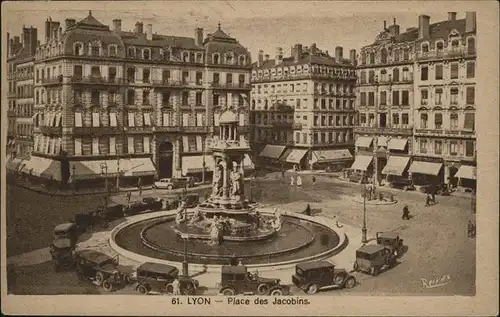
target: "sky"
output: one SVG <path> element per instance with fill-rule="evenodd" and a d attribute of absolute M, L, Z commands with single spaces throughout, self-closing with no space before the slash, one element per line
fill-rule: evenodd
<path fill-rule="evenodd" d="M 276 52 L 276 47 L 282 47 L 286 56 L 290 54 L 290 47 L 297 43 L 309 46 L 315 42 L 320 50 L 327 50 L 333 56 L 336 46 L 344 47 L 344 57 L 348 57 L 350 48 L 358 50 L 363 46 L 370 44 L 382 29 L 384 19 L 389 26 L 395 18 L 402 32 L 407 28 L 418 26 L 418 14 L 428 14 L 431 18 L 431 23 L 447 19 L 447 11 L 430 11 L 431 6 L 418 6 L 417 8 L 425 7 L 429 11 L 419 11 L 399 3 L 383 2 L 387 5 L 378 5 L 374 2 L 302 1 L 135 1 L 121 2 L 117 1 L 99 2 L 95 1 L 73 2 L 41 2 L 18 3 L 8 2 L 2 8 L 3 37 L 7 31 L 13 36 L 21 34 L 23 25 L 37 27 L 39 40 L 44 43 L 44 21 L 50 16 L 53 21 L 59 21 L 64 30 L 64 18 L 80 20 L 86 17 L 90 9 L 94 17 L 104 24 L 112 26 L 112 19 L 122 18 L 122 30 L 133 30 L 136 21 L 141 21 L 145 24 L 153 24 L 153 32 L 160 34 L 194 37 L 194 28 L 203 27 L 205 34 L 214 32 L 220 21 L 222 29 L 250 50 L 253 60 L 257 59 L 258 50 L 262 49 L 273 58 Z M 465 12 L 458 12 L 457 18 L 465 18 Z M 392 12 L 385 12 L 390 8 Z"/>

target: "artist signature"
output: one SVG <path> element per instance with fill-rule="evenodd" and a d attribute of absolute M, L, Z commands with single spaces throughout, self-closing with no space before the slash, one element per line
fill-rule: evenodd
<path fill-rule="evenodd" d="M 433 288 L 443 286 L 451 282 L 451 275 L 447 274 L 440 277 L 430 279 L 422 278 L 420 279 L 422 283 L 423 288 L 430 289 L 428 288 Z"/>

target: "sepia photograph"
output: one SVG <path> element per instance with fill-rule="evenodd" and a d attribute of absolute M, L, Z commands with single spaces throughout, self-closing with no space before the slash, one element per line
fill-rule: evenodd
<path fill-rule="evenodd" d="M 10 2 L 2 4 L 2 173 L 2 295 L 10 300 L 1 312 L 8 314 L 162 314 L 261 315 L 384 314 L 453 315 L 498 314 L 498 6 L 486 1 L 468 2 L 242 1 L 104 1 Z"/>

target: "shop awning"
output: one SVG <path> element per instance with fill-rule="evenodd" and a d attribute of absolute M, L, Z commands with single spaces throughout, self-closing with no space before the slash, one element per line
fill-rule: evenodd
<path fill-rule="evenodd" d="M 282 154 L 286 148 L 285 146 L 271 145 L 266 145 L 262 151 L 261 152 L 259 156 L 261 156 L 275 159 L 279 159 Z"/>
<path fill-rule="evenodd" d="M 252 169 L 252 171 L 255 167 L 255 166 L 252 160 L 248 154 L 245 154 L 243 162 L 244 168 L 245 169 L 249 170 Z"/>
<path fill-rule="evenodd" d="M 474 166 L 461 165 L 454 177 L 467 179 L 476 180 L 476 167 Z"/>
<path fill-rule="evenodd" d="M 30 160 L 24 161 L 21 171 L 24 173 L 34 176 L 48 179 L 52 179 L 57 181 L 61 181 L 61 165 L 60 161 L 55 160 L 48 158 L 35 156 L 31 156 Z"/>
<path fill-rule="evenodd" d="M 377 145 L 380 147 L 387 147 L 388 137 L 384 136 L 378 136 L 377 139 Z"/>
<path fill-rule="evenodd" d="M 123 176 L 148 176 L 156 174 L 156 169 L 151 159 L 149 158 L 136 158 L 132 159 L 126 160 L 121 160 L 120 164 L 120 168 L 123 172 Z M 124 163 L 122 167 L 122 162 Z"/>
<path fill-rule="evenodd" d="M 317 150 L 313 151 L 313 156 L 312 154 L 313 162 L 315 162 L 320 163 L 338 161 L 347 160 L 352 160 L 353 158 L 349 150 L 345 149 L 339 149 L 335 150 Z"/>
<path fill-rule="evenodd" d="M 404 150 L 406 146 L 408 140 L 406 139 L 395 138 L 391 138 L 388 142 L 388 144 L 387 145 L 389 150 Z"/>
<path fill-rule="evenodd" d="M 372 141 L 373 141 L 373 137 L 361 136 L 360 136 L 356 139 L 355 146 L 358 147 L 371 147 Z"/>
<path fill-rule="evenodd" d="M 308 149 L 287 149 L 285 153 L 282 156 L 280 160 L 291 163 L 299 164 L 302 159 L 305 155 L 307 153 Z"/>
<path fill-rule="evenodd" d="M 443 164 L 441 163 L 431 162 L 413 161 L 411 166 L 410 167 L 409 172 L 412 173 L 416 173 L 430 175 L 434 175 L 434 176 L 438 175 L 441 168 Z"/>
<path fill-rule="evenodd" d="M 390 156 L 386 165 L 382 170 L 382 174 L 385 174 L 401 176 L 406 168 L 407 168 L 410 158 L 411 157 L 399 156 Z"/>
<path fill-rule="evenodd" d="M 372 156 L 362 155 L 357 155 L 355 158 L 355 160 L 351 167 L 351 169 L 355 170 L 359 170 L 366 171 L 368 167 L 372 161 L 373 157 Z"/>

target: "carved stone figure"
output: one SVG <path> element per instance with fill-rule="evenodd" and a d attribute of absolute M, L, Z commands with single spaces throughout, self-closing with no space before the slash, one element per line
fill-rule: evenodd
<path fill-rule="evenodd" d="M 238 170 L 238 166 L 235 162 L 233 165 L 233 170 L 231 174 L 232 188 L 231 194 L 234 196 L 237 195 L 241 195 L 242 193 L 242 176 L 240 172 Z"/>
<path fill-rule="evenodd" d="M 223 184 L 222 179 L 222 173 L 221 168 L 218 164 L 217 167 L 215 169 L 213 185 L 213 189 L 212 194 L 214 196 L 216 196 L 220 195 L 221 189 Z"/>

